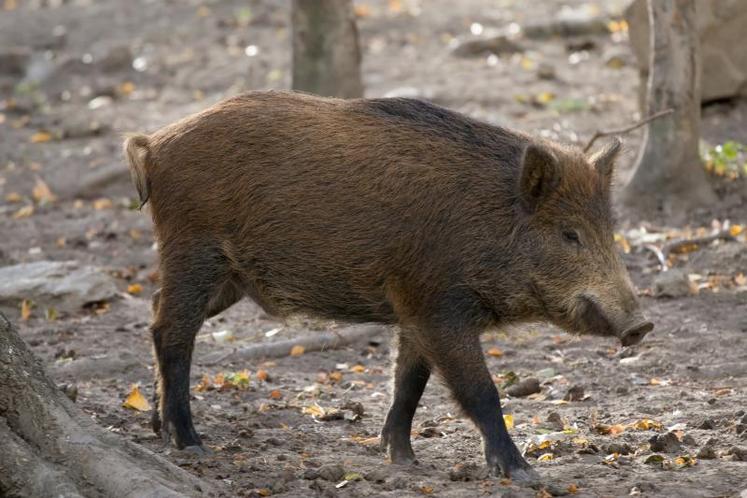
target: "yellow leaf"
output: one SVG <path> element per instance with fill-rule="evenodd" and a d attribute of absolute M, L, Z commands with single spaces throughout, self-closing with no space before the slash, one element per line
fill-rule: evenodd
<path fill-rule="evenodd" d="M 124 96 L 128 96 L 134 91 L 136 87 L 135 87 L 134 83 L 130 82 L 129 80 L 118 85 L 117 89 L 119 94 L 123 95 Z"/>
<path fill-rule="evenodd" d="M 24 299 L 21 304 L 21 320 L 26 321 L 30 318 L 32 309 L 32 303 L 30 300 Z"/>
<path fill-rule="evenodd" d="M 33 143 L 42 143 L 50 141 L 52 139 L 52 135 L 50 133 L 43 131 L 41 131 L 36 133 L 31 136 L 30 141 Z"/>
<path fill-rule="evenodd" d="M 547 453 L 543 454 L 536 459 L 539 461 L 549 461 L 554 459 L 554 455 L 551 453 Z"/>
<path fill-rule="evenodd" d="M 739 235 L 743 232 L 743 228 L 741 225 L 735 224 L 729 228 L 729 234 L 735 237 Z"/>
<path fill-rule="evenodd" d="M 112 208 L 113 204 L 111 200 L 107 198 L 99 198 L 94 201 L 93 204 L 94 209 L 99 210 L 107 209 Z"/>
<path fill-rule="evenodd" d="M 290 352 L 290 356 L 295 357 L 296 357 L 300 356 L 304 354 L 305 350 L 304 346 L 299 345 L 295 345 L 291 348 Z"/>
<path fill-rule="evenodd" d="M 428 495 L 432 494 L 434 490 L 432 486 L 424 485 L 419 488 L 419 491 L 423 494 L 428 494 Z"/>
<path fill-rule="evenodd" d="M 545 91 L 540 93 L 536 95 L 535 99 L 538 103 L 545 104 L 549 103 L 555 99 L 555 95 L 554 93 Z"/>
<path fill-rule="evenodd" d="M 19 209 L 13 216 L 14 219 L 19 219 L 29 217 L 34 214 L 34 206 L 32 205 L 28 205 Z"/>
<path fill-rule="evenodd" d="M 350 372 L 351 371 L 355 373 L 363 373 L 365 372 L 365 368 L 363 365 L 357 364 L 350 368 Z"/>
<path fill-rule="evenodd" d="M 151 409 L 150 405 L 147 399 L 142 395 L 137 384 L 133 384 L 130 392 L 122 406 L 125 408 L 131 409 L 139 411 L 146 411 Z"/>
<path fill-rule="evenodd" d="M 321 417 L 326 413 L 324 409 L 317 404 L 312 405 L 306 406 L 302 408 L 302 413 L 308 415 L 315 417 Z"/>
<path fill-rule="evenodd" d="M 620 246 L 624 253 L 626 254 L 630 253 L 631 249 L 631 247 L 628 241 L 622 234 L 616 233 L 614 235 L 614 239 L 616 243 Z"/>
<path fill-rule="evenodd" d="M 127 292 L 132 295 L 138 295 L 142 293 L 143 289 L 142 285 L 138 283 L 134 283 L 127 286 Z"/>
<path fill-rule="evenodd" d="M 740 286 L 744 286 L 747 285 L 747 278 L 743 273 L 739 273 L 734 277 L 734 281 L 736 285 Z"/>
<path fill-rule="evenodd" d="M 22 201 L 23 199 L 21 195 L 16 192 L 9 192 L 5 197 L 6 202 L 11 203 L 17 203 Z"/>
<path fill-rule="evenodd" d="M 355 16 L 361 18 L 369 17 L 371 14 L 371 8 L 368 4 L 362 3 L 363 4 L 357 3 L 354 7 Z"/>
<path fill-rule="evenodd" d="M 514 420 L 513 415 L 509 414 L 504 414 L 503 417 L 506 428 L 509 430 L 513 429 L 514 425 Z"/>
<path fill-rule="evenodd" d="M 52 192 L 48 185 L 39 177 L 36 178 L 36 183 L 32 191 L 32 196 L 37 202 L 41 204 L 45 204 L 50 203 L 56 200 L 56 196 Z"/>
<path fill-rule="evenodd" d="M 204 392 L 208 390 L 212 387 L 210 378 L 207 374 L 203 374 L 203 377 L 195 388 L 196 391 L 200 392 Z"/>
<path fill-rule="evenodd" d="M 633 427 L 638 430 L 662 430 L 662 424 L 654 420 L 648 419 L 641 419 L 633 424 Z"/>
<path fill-rule="evenodd" d="M 338 371 L 334 371 L 329 374 L 329 379 L 331 382 L 338 383 L 342 381 L 343 376 L 342 372 Z"/>
<path fill-rule="evenodd" d="M 575 494 L 578 490 L 578 486 L 575 484 L 570 484 L 569 486 L 568 484 L 567 491 L 571 494 Z"/>
<path fill-rule="evenodd" d="M 264 497 L 269 496 L 273 493 L 272 492 L 269 488 L 261 488 L 257 491 L 259 495 Z"/>
<path fill-rule="evenodd" d="M 488 355 L 495 357 L 499 357 L 503 355 L 503 351 L 499 348 L 497 347 L 491 347 L 487 352 Z"/>

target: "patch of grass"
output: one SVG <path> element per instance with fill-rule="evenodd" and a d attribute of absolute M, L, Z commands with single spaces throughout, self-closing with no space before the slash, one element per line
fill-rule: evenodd
<path fill-rule="evenodd" d="M 701 141 L 700 149 L 701 155 L 706 169 L 709 173 L 734 180 L 741 178 L 747 177 L 747 145 L 731 140 L 714 146 Z"/>

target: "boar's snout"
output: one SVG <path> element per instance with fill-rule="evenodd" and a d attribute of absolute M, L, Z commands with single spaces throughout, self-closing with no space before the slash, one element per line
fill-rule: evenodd
<path fill-rule="evenodd" d="M 630 346 L 639 343 L 654 327 L 653 323 L 641 317 L 640 320 L 630 327 L 624 330 L 619 336 L 623 346 Z"/>
<path fill-rule="evenodd" d="M 581 296 L 582 308 L 581 316 L 582 326 L 588 333 L 598 335 L 615 336 L 619 338 L 623 346 L 630 346 L 639 343 L 654 327 L 653 323 L 646 319 L 638 307 L 637 302 L 632 301 L 634 309 L 627 312 L 612 309 L 608 306 L 604 306 L 596 296 L 586 294 Z"/>

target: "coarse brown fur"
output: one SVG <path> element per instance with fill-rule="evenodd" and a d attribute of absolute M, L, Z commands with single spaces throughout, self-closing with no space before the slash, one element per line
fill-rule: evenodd
<path fill-rule="evenodd" d="M 162 285 L 154 304 L 155 319 L 152 329 L 160 376 L 161 406 L 154 427 L 176 435 L 177 446 L 200 445 L 189 414 L 189 367 L 194 338 L 203 321 L 247 295 L 278 316 L 300 313 L 349 322 L 379 322 L 400 325 L 398 358 L 395 373 L 395 398 L 381 435 L 393 461 L 413 461 L 408 432 L 413 415 L 432 369 L 440 373 L 482 433 L 489 466 L 517 479 L 531 474 L 495 413 L 500 401 L 482 356 L 478 335 L 489 326 L 546 319 L 572 332 L 612 335 L 636 341 L 648 330 L 613 242 L 609 187 L 619 142 L 589 158 L 575 148 L 540 140 L 522 133 L 488 125 L 425 102 L 408 99 L 339 100 L 275 91 L 251 93 L 231 98 L 147 136 L 135 134 L 124 145 L 142 203 L 149 201 L 159 245 Z"/>

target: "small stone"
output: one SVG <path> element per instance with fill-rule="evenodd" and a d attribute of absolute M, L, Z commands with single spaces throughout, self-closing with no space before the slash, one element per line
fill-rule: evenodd
<path fill-rule="evenodd" d="M 711 445 L 705 445 L 699 450 L 696 456 L 699 459 L 707 460 L 710 459 L 716 459 L 717 457 L 715 450 Z"/>
<path fill-rule="evenodd" d="M 320 476 L 320 472 L 316 469 L 311 468 L 304 470 L 304 471 L 302 475 L 302 479 L 309 480 L 314 480 L 319 478 Z"/>
<path fill-rule="evenodd" d="M 680 442 L 676 435 L 672 431 L 665 434 L 658 434 L 649 439 L 649 442 L 651 446 L 651 451 L 658 453 L 675 453 L 682 450 Z"/>
<path fill-rule="evenodd" d="M 427 427 L 422 429 L 419 433 L 420 436 L 424 438 L 443 437 L 444 435 L 441 431 L 434 427 Z"/>
<path fill-rule="evenodd" d="M 734 460 L 739 461 L 747 461 L 747 448 L 738 447 L 734 446 L 734 447 L 730 448 L 727 454 L 732 455 Z"/>
<path fill-rule="evenodd" d="M 133 56 L 129 47 L 125 45 L 113 47 L 99 62 L 99 65 L 104 72 L 115 72 L 123 70 L 130 70 L 132 65 Z"/>
<path fill-rule="evenodd" d="M 486 466 L 481 467 L 472 463 L 467 463 L 463 464 L 456 464 L 449 472 L 449 478 L 453 481 L 468 481 L 479 480 L 487 478 L 489 472 Z"/>
<path fill-rule="evenodd" d="M 550 64 L 546 63 L 539 63 L 537 70 L 537 75 L 539 79 L 548 80 L 554 80 L 556 77 L 556 70 L 554 66 Z"/>
<path fill-rule="evenodd" d="M 561 431 L 564 429 L 564 424 L 562 419 L 560 415 L 556 412 L 552 412 L 547 416 L 547 421 L 551 428 Z"/>
<path fill-rule="evenodd" d="M 584 399 L 585 393 L 583 386 L 578 386 L 573 386 L 569 388 L 563 399 L 567 401 L 580 401 Z"/>
<path fill-rule="evenodd" d="M 506 390 L 506 394 L 513 397 L 524 397 L 541 391 L 539 379 L 535 378 L 526 378 L 510 386 Z"/>
<path fill-rule="evenodd" d="M 57 387 L 72 401 L 75 402 L 77 401 L 78 391 L 77 385 L 73 384 L 63 384 Z"/>
<path fill-rule="evenodd" d="M 689 434 L 685 434 L 681 440 L 682 444 L 686 445 L 687 446 L 695 446 L 698 444 L 697 443 L 693 436 Z"/>
<path fill-rule="evenodd" d="M 318 469 L 318 473 L 321 478 L 327 481 L 334 482 L 340 481 L 344 476 L 345 472 L 343 467 L 338 464 L 328 464 L 324 465 Z"/>
<path fill-rule="evenodd" d="M 382 483 L 386 481 L 386 480 L 389 475 L 388 469 L 383 467 L 379 467 L 367 472 L 364 476 L 365 480 L 378 483 Z"/>
<path fill-rule="evenodd" d="M 622 442 L 613 442 L 604 447 L 605 454 L 611 454 L 616 453 L 622 455 L 627 455 L 632 453 L 632 448 L 628 443 Z"/>
<path fill-rule="evenodd" d="M 679 298 L 697 293 L 697 289 L 689 279 L 687 271 L 680 269 L 671 269 L 657 275 L 654 280 L 653 284 L 654 294 L 656 297 Z"/>
<path fill-rule="evenodd" d="M 707 430 L 713 430 L 715 427 L 715 423 L 712 419 L 708 418 L 706 418 L 702 420 L 702 421 L 697 427 L 698 429 Z"/>

